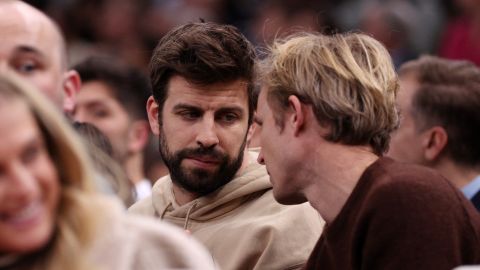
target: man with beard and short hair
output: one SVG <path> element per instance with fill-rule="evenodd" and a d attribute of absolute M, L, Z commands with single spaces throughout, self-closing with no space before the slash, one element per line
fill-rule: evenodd
<path fill-rule="evenodd" d="M 147 109 L 152 130 L 160 138 L 160 152 L 170 172 L 168 176 L 159 179 L 153 188 L 152 195 L 132 206 L 130 212 L 154 216 L 183 227 L 204 244 L 210 251 L 214 259 L 222 269 L 299 269 L 305 263 L 323 226 L 323 221 L 310 205 L 282 206 L 274 200 L 268 175 L 264 166 L 255 163 L 257 154 L 246 149 L 254 107 L 253 83 L 255 68 L 255 55 L 253 47 L 235 27 L 211 23 L 190 23 L 172 30 L 161 39 L 154 52 L 150 66 L 153 94 L 147 102 Z"/>

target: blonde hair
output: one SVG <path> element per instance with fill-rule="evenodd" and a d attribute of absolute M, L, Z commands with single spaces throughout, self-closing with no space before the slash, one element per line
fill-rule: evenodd
<path fill-rule="evenodd" d="M 325 139 L 351 145 L 370 145 L 376 154 L 382 155 L 387 149 L 390 138 L 390 133 L 398 127 L 399 118 L 395 103 L 395 99 L 398 88 L 398 80 L 390 57 L 387 51 L 378 41 L 364 34 L 354 33 L 340 34 L 329 36 L 313 33 L 298 33 L 283 40 L 278 40 L 274 42 L 266 59 L 260 63 L 260 78 L 263 84 L 268 90 L 267 100 L 276 113 L 276 124 L 283 128 L 283 113 L 288 109 L 288 97 L 292 95 L 296 96 L 304 103 L 311 105 L 319 124 L 331 126 L 331 133 Z"/>
<path fill-rule="evenodd" d="M 49 153 L 60 176 L 61 194 L 55 222 L 55 231 L 50 242 L 41 252 L 42 256 L 36 256 L 29 269 L 47 269 L 52 270 L 71 269 L 91 269 L 86 260 L 88 247 L 94 239 L 99 213 L 97 209 L 92 181 L 93 174 L 90 163 L 77 135 L 58 111 L 38 91 L 26 84 L 13 73 L 9 72 L 0 74 L 0 98 L 8 100 L 19 100 L 26 103 L 37 123 L 45 139 Z"/>

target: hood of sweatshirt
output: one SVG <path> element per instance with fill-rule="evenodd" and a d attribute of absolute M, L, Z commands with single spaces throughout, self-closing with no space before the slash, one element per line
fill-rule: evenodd
<path fill-rule="evenodd" d="M 233 180 L 216 191 L 208 195 L 200 197 L 182 206 L 178 205 L 175 199 L 172 188 L 172 182 L 170 176 L 168 175 L 158 180 L 152 191 L 152 200 L 155 211 L 162 219 L 167 216 L 177 218 L 185 218 L 185 228 L 189 220 L 204 221 L 214 219 L 231 211 L 250 199 L 259 195 L 257 193 L 263 193 L 272 188 L 265 166 L 261 165 L 256 162 L 257 153 L 249 151 L 249 164 L 235 176 Z"/>

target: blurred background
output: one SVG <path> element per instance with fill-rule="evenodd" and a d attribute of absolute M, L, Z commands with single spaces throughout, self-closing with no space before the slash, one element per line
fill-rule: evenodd
<path fill-rule="evenodd" d="M 58 22 L 66 36 L 71 65 L 75 64 L 91 55 L 114 55 L 146 71 L 151 53 L 160 37 L 173 27 L 188 22 L 203 20 L 232 24 L 240 28 L 247 37 L 260 48 L 272 41 L 275 36 L 282 36 L 300 30 L 313 30 L 325 33 L 331 33 L 349 31 L 360 31 L 368 33 L 382 42 L 388 48 L 397 67 L 405 61 L 427 53 L 455 59 L 468 59 L 480 65 L 480 0 L 301 0 L 115 0 L 32 0 L 26 1 L 46 12 Z"/>

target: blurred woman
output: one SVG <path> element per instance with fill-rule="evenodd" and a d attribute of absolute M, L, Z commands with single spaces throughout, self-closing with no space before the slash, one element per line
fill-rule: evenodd
<path fill-rule="evenodd" d="M 117 269 L 213 269 L 213 263 L 202 247 L 180 231 L 165 224 L 135 216 L 126 216 L 118 202 L 109 200 L 96 193 L 91 184 L 93 175 L 91 166 L 78 137 L 66 121 L 39 93 L 22 82 L 12 74 L 2 74 L 0 80 L 0 269 Z"/>

